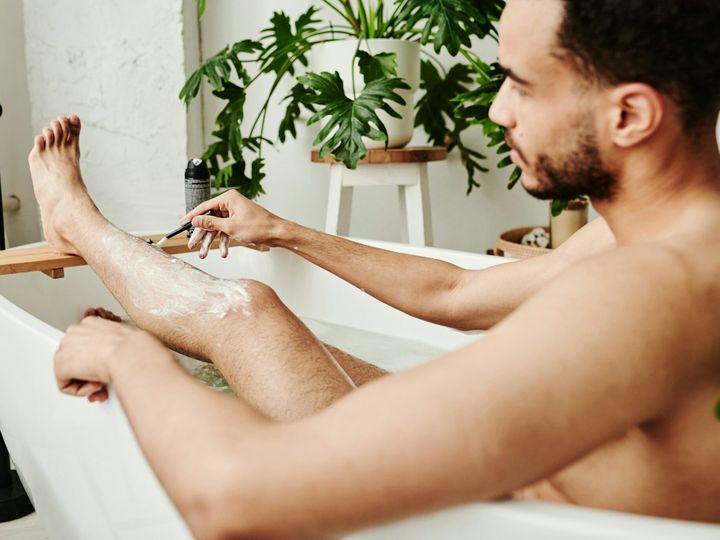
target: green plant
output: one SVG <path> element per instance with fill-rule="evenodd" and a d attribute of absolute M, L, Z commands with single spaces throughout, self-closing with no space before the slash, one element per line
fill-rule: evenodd
<path fill-rule="evenodd" d="M 504 0 L 396 0 L 390 7 L 382 0 L 321 0 L 293 21 L 284 12 L 274 12 L 268 27 L 262 30 L 257 40 L 246 39 L 228 46 L 206 61 L 190 77 L 180 92 L 180 98 L 188 105 L 198 95 L 203 79 L 210 84 L 213 94 L 224 102 L 224 107 L 215 119 L 214 140 L 202 156 L 208 161 L 216 188 L 233 187 L 252 199 L 263 192 L 263 147 L 277 143 L 266 136 L 266 114 L 283 79 L 293 77 L 297 82 L 279 102 L 286 108 L 276 135 L 280 143 L 296 135 L 296 123 L 304 112 L 311 114 L 308 124 L 327 119 L 316 140 L 323 155 L 330 154 L 352 168 L 368 153 L 361 137 L 387 141 L 387 133 L 377 114 L 380 110 L 396 116 L 392 103 L 405 104 L 396 91 L 408 86 L 397 76 L 395 55 L 382 53 L 374 55 L 358 50 L 355 57 L 364 80 L 364 87 L 356 92 L 356 81 L 343 81 L 337 73 L 313 73 L 308 71 L 307 53 L 317 44 L 348 38 L 364 39 L 381 38 L 408 39 L 431 45 L 436 54 L 444 49 L 453 56 L 460 54 L 472 65 L 461 63 L 446 71 L 431 54 L 421 64 L 421 96 L 417 104 L 416 126 L 424 128 L 430 143 L 458 149 L 468 174 L 468 193 L 478 186 L 477 173 L 487 171 L 482 162 L 486 157 L 466 144 L 462 134 L 474 123 L 482 123 L 484 133 L 500 152 L 506 151 L 501 130 L 487 119 L 487 107 L 497 91 L 497 73 L 490 71 L 491 80 L 476 87 L 472 74 L 487 66 L 469 52 L 472 38 L 496 37 L 495 24 L 504 6 Z M 245 106 L 248 89 L 262 76 L 273 80 L 268 96 L 252 120 L 246 123 Z M 475 109 L 483 116 L 471 118 L 456 114 L 463 100 L 462 96 L 487 104 Z M 323 8 L 340 17 L 338 25 L 320 20 L 319 14 Z M 198 14 L 202 17 L 206 0 L 198 0 Z M 352 89 L 352 97 L 346 96 L 346 89 Z"/>

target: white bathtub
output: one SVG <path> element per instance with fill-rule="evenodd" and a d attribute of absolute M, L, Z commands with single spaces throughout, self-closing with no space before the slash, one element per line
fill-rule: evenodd
<path fill-rule="evenodd" d="M 54 281 L 39 273 L 0 277 L 0 429 L 39 515 L 53 539 L 190 539 L 190 533 L 159 484 L 140 451 L 116 397 L 98 405 L 58 393 L 52 373 L 52 358 L 63 331 L 90 305 L 121 311 L 115 300 L 87 267 L 66 269 L 66 278 Z M 683 539 L 720 538 L 720 527 L 541 503 L 507 502 L 471 505 L 351 535 L 355 539 L 487 538 L 496 540 L 516 538 L 553 539 Z M 236 247 L 225 262 L 215 252 L 202 262 L 194 254 L 182 257 L 216 276 L 256 278 L 272 286 L 288 306 L 300 316 L 427 344 L 433 350 L 455 348 L 477 337 L 413 319 L 377 301 L 289 252 L 277 249 L 265 254 Z M 440 258 L 468 268 L 482 268 L 507 261 L 496 257 L 372 242 L 376 246 Z M 196 466 L 204 466 L 200 456 Z"/>

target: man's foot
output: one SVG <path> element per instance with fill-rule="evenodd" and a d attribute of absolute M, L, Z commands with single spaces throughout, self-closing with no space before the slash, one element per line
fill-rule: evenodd
<path fill-rule="evenodd" d="M 73 232 L 81 226 L 79 222 L 89 212 L 98 212 L 88 194 L 80 173 L 79 162 L 80 155 L 79 140 L 81 126 L 80 119 L 75 115 L 67 117 L 58 117 L 42 134 L 35 137 L 34 146 L 28 157 L 35 195 L 39 204 L 45 237 L 53 248 L 64 253 L 78 253 L 71 239 Z"/>

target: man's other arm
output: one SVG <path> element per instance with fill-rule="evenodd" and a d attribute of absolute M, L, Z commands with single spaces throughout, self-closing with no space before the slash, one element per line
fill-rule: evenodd
<path fill-rule="evenodd" d="M 362 289 L 379 300 L 415 317 L 438 324 L 464 330 L 485 330 L 499 322 L 557 275 L 579 260 L 611 248 L 615 243 L 614 237 L 603 218 L 598 218 L 584 227 L 558 248 L 541 256 L 507 263 L 480 270 L 467 270 L 440 260 L 403 254 L 371 247 L 292 224 L 279 237 L 279 245 L 286 247 L 310 261 Z"/>
<path fill-rule="evenodd" d="M 501 320 L 555 276 L 579 259 L 597 253 L 614 245 L 614 237 L 602 217 L 594 220 L 559 248 L 543 256 L 480 270 L 466 270 L 443 261 L 375 248 L 308 228 L 276 216 L 232 189 L 225 193 L 201 204 L 182 219 L 192 219 L 194 226 L 211 231 L 219 231 L 238 240 L 285 248 L 347 281 L 383 302 L 418 318 L 447 326 L 468 330 L 488 329 Z M 201 215 L 208 210 L 214 210 L 215 216 Z"/>

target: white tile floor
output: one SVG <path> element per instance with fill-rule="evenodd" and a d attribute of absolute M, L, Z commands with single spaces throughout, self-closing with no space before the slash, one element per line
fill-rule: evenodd
<path fill-rule="evenodd" d="M 36 513 L 34 513 L 19 519 L 4 523 L 0 523 L 0 539 L 5 540 L 49 540 L 50 538 L 48 534 L 45 530 Z"/>

